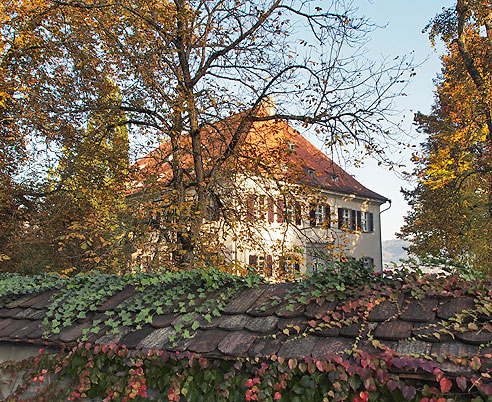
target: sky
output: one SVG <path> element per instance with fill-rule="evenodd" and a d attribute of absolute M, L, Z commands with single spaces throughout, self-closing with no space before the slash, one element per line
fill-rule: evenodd
<path fill-rule="evenodd" d="M 384 27 L 373 32 L 368 47 L 371 56 L 376 59 L 386 56 L 393 57 L 413 54 L 414 62 L 421 65 L 416 69 L 416 75 L 408 85 L 405 91 L 407 96 L 399 98 L 395 103 L 396 109 L 401 110 L 404 116 L 401 128 L 410 134 L 409 141 L 417 145 L 424 140 L 424 136 L 418 136 L 412 124 L 413 114 L 418 111 L 429 113 L 433 101 L 435 88 L 433 81 L 437 76 L 441 68 L 440 56 L 444 50 L 443 46 L 439 44 L 433 49 L 426 33 L 421 32 L 432 17 L 439 13 L 443 7 L 451 7 L 455 2 L 448 0 L 355 0 L 353 4 L 359 8 L 359 13 L 368 17 L 376 24 Z M 344 166 L 348 172 L 354 175 L 363 185 L 392 200 L 391 208 L 382 213 L 382 241 L 396 238 L 395 234 L 404 223 L 404 218 L 409 208 L 400 192 L 400 188 L 413 188 L 414 184 L 405 181 L 392 172 L 382 167 L 378 167 L 376 161 L 368 161 L 363 168 L 352 168 Z M 411 151 L 404 152 L 400 155 L 407 168 L 401 170 L 412 171 L 412 165 L 410 161 Z M 388 208 L 389 204 L 384 204 L 382 210 Z"/>

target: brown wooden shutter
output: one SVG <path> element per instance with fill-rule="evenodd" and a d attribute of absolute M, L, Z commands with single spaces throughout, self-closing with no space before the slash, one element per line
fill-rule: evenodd
<path fill-rule="evenodd" d="M 310 205 L 309 216 L 310 226 L 314 227 L 315 225 L 316 227 L 316 204 L 311 203 Z"/>
<path fill-rule="evenodd" d="M 327 205 L 325 206 L 324 207 L 324 212 L 325 222 L 324 224 L 326 228 L 330 228 L 331 226 L 331 212 L 330 207 L 331 206 Z"/>
<path fill-rule="evenodd" d="M 343 208 L 338 208 L 338 228 L 341 229 L 343 228 Z"/>
<path fill-rule="evenodd" d="M 297 225 L 301 225 L 302 221 L 301 216 L 301 207 L 298 201 L 297 203 L 296 201 L 295 206 L 295 213 L 294 211 L 295 217 L 295 224 Z"/>
<path fill-rule="evenodd" d="M 253 195 L 248 195 L 247 204 L 247 219 L 250 220 L 254 220 L 255 216 L 255 196 Z"/>
<path fill-rule="evenodd" d="M 274 221 L 274 202 L 272 198 L 268 198 L 268 219 L 269 223 L 273 223 Z"/>
<path fill-rule="evenodd" d="M 258 260 L 258 259 L 257 255 L 249 255 L 249 265 L 253 266 L 257 266 Z"/>
<path fill-rule="evenodd" d="M 350 210 L 351 222 L 351 230 L 356 230 L 356 211 L 354 210 Z"/>
<path fill-rule="evenodd" d="M 266 270 L 265 274 L 268 276 L 272 276 L 273 260 L 272 255 L 267 255 L 266 260 Z"/>
<path fill-rule="evenodd" d="M 357 223 L 356 221 L 357 230 L 361 230 L 361 211 L 357 211 Z"/>
<path fill-rule="evenodd" d="M 368 213 L 369 225 L 369 232 L 373 232 L 374 230 L 374 222 L 373 213 Z"/>
<path fill-rule="evenodd" d="M 283 223 L 284 221 L 284 217 L 285 213 L 284 208 L 284 202 L 283 198 L 278 198 L 277 201 L 277 222 L 279 223 Z"/>

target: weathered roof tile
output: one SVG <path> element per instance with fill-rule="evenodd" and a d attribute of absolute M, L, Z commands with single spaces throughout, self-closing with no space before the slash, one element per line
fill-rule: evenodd
<path fill-rule="evenodd" d="M 277 354 L 284 357 L 288 358 L 292 358 L 301 359 L 307 356 L 310 356 L 318 340 L 318 338 L 314 336 L 310 336 L 306 337 L 295 338 L 291 340 L 290 339 L 284 343 L 280 349 Z"/>
<path fill-rule="evenodd" d="M 266 333 L 275 330 L 277 323 L 279 319 L 274 316 L 269 316 L 265 317 L 258 317 L 252 318 L 246 323 L 245 328 L 253 332 L 262 333 Z"/>
<path fill-rule="evenodd" d="M 182 314 L 176 317 L 171 323 L 171 325 L 176 326 L 181 325 L 184 327 L 188 327 L 192 325 L 194 321 L 198 321 L 201 317 L 201 315 L 195 312 L 191 312 L 191 313 Z"/>
<path fill-rule="evenodd" d="M 26 308 L 31 307 L 37 309 L 45 309 L 48 305 L 50 301 L 51 296 L 57 292 L 57 290 L 48 290 L 36 295 L 33 295 L 28 299 L 19 304 L 18 307 L 22 308 Z"/>
<path fill-rule="evenodd" d="M 280 317 L 285 318 L 293 318 L 302 316 L 305 310 L 305 305 L 301 303 L 290 304 L 288 303 L 283 303 L 283 306 L 279 309 L 277 310 L 275 314 Z"/>
<path fill-rule="evenodd" d="M 418 339 L 427 341 L 432 342 L 444 342 L 449 341 L 453 339 L 448 328 L 444 326 L 439 322 L 434 323 L 416 323 L 412 331 L 412 335 Z"/>
<path fill-rule="evenodd" d="M 163 349 L 164 347 L 169 341 L 171 337 L 176 335 L 176 330 L 172 327 L 167 327 L 163 328 L 160 328 L 153 331 L 140 341 L 137 348 L 158 349 Z"/>
<path fill-rule="evenodd" d="M 83 334 L 83 330 L 92 328 L 93 325 L 91 321 L 87 321 L 85 322 L 61 329 L 61 331 L 55 339 L 59 339 L 60 341 L 70 343 L 68 342 L 73 342 L 80 338 Z"/>
<path fill-rule="evenodd" d="M 349 325 L 342 326 L 340 329 L 340 336 L 354 338 L 361 336 L 365 336 L 369 331 L 374 329 L 377 324 L 373 322 L 367 322 L 363 325 L 362 321 L 358 321 Z"/>
<path fill-rule="evenodd" d="M 337 337 L 340 335 L 341 329 L 340 327 L 326 323 L 322 323 L 318 324 L 314 333 L 319 336 L 326 337 Z"/>
<path fill-rule="evenodd" d="M 27 308 L 21 310 L 16 314 L 14 318 L 19 319 L 39 320 L 40 319 L 45 317 L 46 313 L 45 311 L 31 308 Z"/>
<path fill-rule="evenodd" d="M 285 302 L 275 299 L 285 297 L 286 292 L 296 284 L 292 283 L 278 283 L 280 284 L 272 285 L 268 286 L 262 296 L 257 299 L 246 312 L 249 315 L 257 317 L 270 316 L 276 313 L 279 308 L 283 307 Z"/>
<path fill-rule="evenodd" d="M 94 342 L 97 344 L 112 344 L 119 343 L 120 341 L 132 328 L 125 326 L 121 326 L 123 327 L 118 327 L 118 332 L 114 333 L 111 331 L 105 332 L 107 333 L 100 337 Z"/>
<path fill-rule="evenodd" d="M 32 294 L 28 294 L 20 297 L 10 302 L 5 305 L 6 308 L 13 309 L 30 300 L 33 296 Z"/>
<path fill-rule="evenodd" d="M 219 351 L 227 355 L 238 356 L 243 356 L 247 355 L 248 350 L 257 338 L 257 336 L 249 332 L 244 331 L 240 331 L 227 334 L 220 342 L 218 346 Z"/>
<path fill-rule="evenodd" d="M 212 329 L 204 331 L 199 330 L 194 338 L 189 342 L 188 349 L 193 352 L 200 353 L 206 353 L 214 351 L 222 340 L 229 332 L 223 330 L 217 329 Z"/>
<path fill-rule="evenodd" d="M 26 337 L 26 335 L 36 330 L 39 323 L 34 321 L 28 320 L 21 320 L 23 323 L 23 325 L 17 328 L 15 332 L 13 332 L 10 336 L 15 339 L 22 339 Z"/>
<path fill-rule="evenodd" d="M 276 325 L 279 330 L 282 331 L 287 328 L 289 329 L 293 328 L 295 332 L 298 329 L 293 327 L 299 327 L 299 332 L 303 332 L 306 328 L 307 326 L 307 322 L 305 318 L 303 317 L 296 317 L 294 318 L 283 318 L 279 319 Z"/>
<path fill-rule="evenodd" d="M 400 315 L 400 319 L 405 321 L 420 322 L 430 322 L 434 321 L 436 314 L 435 310 L 436 310 L 438 304 L 438 300 L 433 298 L 426 298 L 421 300 L 411 299 L 407 300 L 404 304 L 402 313 Z"/>
<path fill-rule="evenodd" d="M 8 319 L 4 321 L 6 321 L 6 325 L 0 328 L 0 337 L 10 337 L 26 325 L 32 321 L 28 320 L 24 320 Z"/>
<path fill-rule="evenodd" d="M 277 354 L 279 350 L 284 343 L 288 339 L 286 335 L 282 334 L 274 338 L 271 336 L 264 336 L 258 337 L 251 347 L 249 349 L 248 355 L 251 357 L 269 357 Z"/>
<path fill-rule="evenodd" d="M 465 343 L 473 344 L 478 345 L 483 344 L 487 344 L 492 341 L 492 332 L 484 329 L 480 329 L 475 331 L 468 331 L 463 333 L 457 332 L 455 337 Z"/>
<path fill-rule="evenodd" d="M 153 331 L 156 331 L 153 327 L 149 325 L 144 325 L 141 329 L 130 331 L 124 335 L 121 339 L 119 343 L 122 345 L 126 345 L 128 349 L 136 348 L 139 343 L 145 338 Z"/>
<path fill-rule="evenodd" d="M 318 338 L 318 339 L 311 353 L 312 357 L 318 359 L 323 359 L 329 356 L 340 355 L 346 353 L 347 350 L 352 350 L 355 341 L 345 338 Z"/>
<path fill-rule="evenodd" d="M 166 314 L 164 315 L 155 315 L 153 316 L 151 325 L 156 328 L 163 328 L 169 326 L 174 319 L 176 318 L 175 315 L 170 314 Z"/>
<path fill-rule="evenodd" d="M 473 345 L 466 344 L 456 341 L 449 341 L 451 342 L 434 343 L 431 349 L 431 353 L 440 356 L 446 355 L 459 356 L 463 355 L 468 356 L 476 355 L 478 351 L 478 347 Z"/>
<path fill-rule="evenodd" d="M 41 320 L 37 321 L 33 321 L 28 331 L 26 329 L 25 337 L 28 339 L 38 339 L 42 337 L 44 333 L 44 327 Z"/>
<path fill-rule="evenodd" d="M 379 322 L 388 320 L 396 317 L 399 311 L 398 305 L 394 301 L 385 300 L 375 306 L 370 312 L 368 316 L 368 321 L 374 321 Z"/>
<path fill-rule="evenodd" d="M 0 309 L 0 318 L 12 318 L 22 311 L 22 309 L 18 307 L 10 309 L 11 308 L 4 308 Z"/>
<path fill-rule="evenodd" d="M 224 314 L 242 314 L 246 312 L 264 293 L 266 289 L 264 286 L 259 288 L 249 288 L 242 291 L 237 294 L 227 305 L 223 310 Z"/>
<path fill-rule="evenodd" d="M 390 340 L 399 340 L 409 338 L 411 335 L 413 327 L 413 323 L 405 321 L 399 320 L 394 320 L 386 322 L 380 323 L 373 333 L 376 338 Z"/>
<path fill-rule="evenodd" d="M 460 298 L 452 298 L 444 300 L 439 303 L 437 316 L 444 319 L 448 319 L 455 316 L 455 315 L 460 314 L 465 310 L 471 310 L 475 308 L 475 304 L 472 298 L 466 297 Z"/>
<path fill-rule="evenodd" d="M 397 343 L 396 352 L 401 355 L 425 355 L 425 356 L 429 355 L 431 351 L 432 343 L 428 342 L 420 341 L 414 341 L 402 340 Z"/>
<path fill-rule="evenodd" d="M 250 321 L 254 319 L 246 315 L 240 314 L 242 315 L 236 315 L 230 316 L 225 320 L 222 321 L 218 326 L 218 328 L 230 331 L 239 331 L 245 328 L 245 327 Z"/>
<path fill-rule="evenodd" d="M 134 295 L 135 291 L 135 287 L 129 286 L 123 290 L 117 293 L 104 302 L 101 306 L 97 307 L 99 312 L 104 312 L 110 310 L 115 310 L 117 306 L 121 303 Z"/>
<path fill-rule="evenodd" d="M 304 315 L 310 318 L 321 318 L 322 315 L 326 314 L 326 312 L 329 312 L 334 311 L 337 305 L 336 301 L 329 302 L 331 301 L 325 301 L 320 305 L 315 302 L 312 302 L 307 306 L 305 310 Z"/>

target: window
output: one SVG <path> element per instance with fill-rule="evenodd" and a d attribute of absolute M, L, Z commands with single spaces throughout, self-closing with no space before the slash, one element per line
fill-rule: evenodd
<path fill-rule="evenodd" d="M 261 256 L 254 255 L 250 254 L 249 257 L 249 265 L 255 268 L 256 272 L 264 276 L 271 276 L 272 274 L 273 263 L 273 259 L 271 255 Z"/>
<path fill-rule="evenodd" d="M 300 272 L 300 265 L 298 260 L 285 258 L 286 257 L 281 257 L 280 261 L 279 262 L 280 274 L 289 275 L 293 275 Z"/>
<path fill-rule="evenodd" d="M 306 250 L 306 262 L 308 271 L 312 273 L 319 272 L 327 268 L 332 260 L 332 258 L 326 250 L 331 246 L 327 243 L 315 243 L 309 245 Z"/>
<path fill-rule="evenodd" d="M 289 150 L 294 151 L 295 151 L 295 143 L 292 141 L 287 141 L 287 145 Z"/>
<path fill-rule="evenodd" d="M 352 227 L 352 223 L 353 219 L 351 219 L 355 216 L 356 218 L 356 211 L 345 208 L 338 208 L 338 228 L 341 229 L 351 229 Z"/>
<path fill-rule="evenodd" d="M 360 225 L 362 232 L 373 232 L 374 230 L 374 224 L 373 213 L 367 212 L 361 212 Z"/>
<path fill-rule="evenodd" d="M 319 203 L 314 204 L 310 204 L 310 226 L 319 226 L 330 227 L 330 207 L 331 206 Z"/>
<path fill-rule="evenodd" d="M 313 178 L 315 178 L 315 170 L 308 168 L 307 171 L 308 175 Z"/>
<path fill-rule="evenodd" d="M 334 174 L 330 174 L 328 175 L 331 180 L 335 183 L 339 182 L 338 181 L 338 176 Z"/>
<path fill-rule="evenodd" d="M 366 256 L 361 258 L 363 265 L 366 268 L 373 268 L 374 266 L 374 258 Z"/>
<path fill-rule="evenodd" d="M 338 229 L 347 229 L 355 231 L 358 230 L 364 232 L 374 232 L 374 218 L 373 213 L 369 212 L 365 212 L 343 208 L 338 208 Z"/>

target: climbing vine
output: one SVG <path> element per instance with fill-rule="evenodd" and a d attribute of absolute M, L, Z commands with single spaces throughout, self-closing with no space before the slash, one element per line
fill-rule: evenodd
<path fill-rule="evenodd" d="M 393 319 L 402 314 L 407 306 L 398 299 L 403 294 L 417 300 L 432 297 L 468 297 L 475 302 L 476 308 L 463 311 L 445 322 L 429 324 L 430 334 L 438 338 L 443 335 L 482 330 L 492 331 L 490 324 L 482 318 L 492 316 L 492 288 L 490 278 L 465 271 L 454 271 L 452 275 L 423 275 L 417 271 L 402 270 L 376 275 L 356 263 L 335 266 L 330 270 L 301 278 L 287 286 L 281 296 L 272 295 L 259 307 L 262 311 L 273 306 L 290 312 L 296 308 L 336 301 L 338 306 L 314 315 L 305 328 L 292 324 L 282 330 L 292 341 L 329 328 L 361 323 L 361 330 L 353 346 L 330 359 L 319 360 L 309 357 L 299 360 L 273 356 L 269 358 L 208 359 L 188 352 L 174 353 L 158 350 L 129 350 L 119 344 L 97 345 L 87 342 L 91 334 L 105 329 L 106 333 L 117 334 L 124 327 L 141 328 L 157 315 L 173 316 L 174 337 L 190 338 L 201 325 L 223 314 L 224 308 L 241 290 L 261 285 L 264 281 L 256 274 L 239 277 L 213 269 L 171 273 L 138 273 L 119 276 L 94 273 L 78 275 L 70 278 L 53 275 L 26 277 L 18 275 L 0 276 L 0 303 L 5 307 L 12 300 L 46 290 L 52 291 L 44 326 L 46 336 L 57 333 L 77 320 L 91 318 L 91 324 L 76 347 L 55 353 L 42 352 L 39 356 L 18 363 L 6 362 L 1 368 L 14 376 L 23 373 L 23 384 L 9 401 L 21 401 L 28 390 L 36 391 L 32 401 L 79 400 L 88 397 L 102 397 L 105 401 L 154 400 L 185 401 L 346 401 L 359 402 L 387 400 L 428 402 L 469 401 L 477 402 L 492 401 L 491 371 L 483 359 L 492 359 L 492 355 L 482 352 L 491 344 L 482 344 L 476 356 L 401 356 L 373 337 L 366 327 L 369 315 L 380 303 L 387 302 L 396 305 Z M 442 362 L 450 363 L 469 371 L 467 376 L 448 377 L 440 368 Z M 100 307 L 119 292 L 128 292 L 123 302 L 108 309 Z M 361 341 L 369 342 L 375 352 L 369 355 L 359 348 Z M 408 340 L 420 340 L 419 335 Z"/>
<path fill-rule="evenodd" d="M 88 343 L 82 344 L 57 354 L 40 353 L 36 358 L 7 366 L 13 377 L 19 371 L 25 371 L 23 385 L 6 401 L 70 401 L 98 397 L 106 401 L 152 400 L 165 401 L 261 401 L 299 402 L 308 401 L 342 401 L 365 402 L 369 401 L 472 402 L 491 401 L 492 388 L 480 373 L 480 359 L 476 358 L 467 364 L 475 371 L 471 378 L 448 378 L 435 362 L 417 358 L 400 358 L 388 352 L 377 355 L 368 355 L 362 352 L 355 352 L 348 358 L 336 357 L 319 360 L 308 357 L 301 360 L 273 356 L 268 359 L 251 359 L 215 360 L 189 353 L 171 353 L 163 351 L 131 351 L 120 345 L 95 345 Z M 30 390 L 36 390 L 35 396 L 23 399 L 23 395 Z M 401 373 L 397 374 L 388 371 L 392 367 L 397 367 Z M 416 372 L 425 372 L 427 378 L 416 376 Z M 54 374 L 65 381 L 52 381 Z"/>

